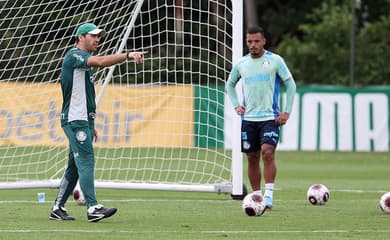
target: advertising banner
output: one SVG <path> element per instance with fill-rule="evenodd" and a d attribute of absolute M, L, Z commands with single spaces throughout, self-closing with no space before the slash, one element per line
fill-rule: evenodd
<path fill-rule="evenodd" d="M 293 109 L 287 124 L 281 128 L 281 136 L 278 148 L 280 150 L 330 151 L 376 151 L 385 152 L 390 150 L 390 142 L 389 138 L 390 132 L 390 88 L 383 87 L 354 89 L 339 87 L 298 87 Z M 232 148 L 233 136 L 231 136 L 231 131 L 226 130 L 232 128 L 229 121 L 225 121 L 225 146 L 227 148 Z M 225 119 L 232 119 L 236 118 L 235 113 L 226 107 L 232 107 L 225 103 Z M 285 101 L 285 94 L 281 94 L 281 106 L 283 106 Z M 229 101 L 228 97 L 224 101 Z"/>
<path fill-rule="evenodd" d="M 239 125 L 239 120 L 232 108 L 229 100 L 224 94 L 223 86 L 218 87 L 181 85 L 169 86 L 145 86 L 141 87 L 129 86 L 109 85 L 98 108 L 95 126 L 99 134 L 96 146 L 103 147 L 151 147 L 224 147 L 228 149 L 237 144 Z M 288 123 L 282 127 L 278 150 L 333 151 L 390 151 L 390 88 L 383 87 L 354 89 L 339 87 L 298 87 L 292 112 Z M 0 103 L 0 145 L 31 146 L 35 145 L 50 146 L 67 146 L 67 140 L 61 128 L 59 119 L 62 101 L 60 84 L 0 83 L 0 92 L 2 99 Z M 280 106 L 285 105 L 285 94 L 281 93 Z M 101 90 L 97 86 L 96 93 Z"/>
<path fill-rule="evenodd" d="M 184 85 L 178 86 L 157 86 L 132 87 L 111 85 L 107 89 L 101 103 L 97 110 L 95 125 L 99 135 L 97 146 L 107 147 L 172 146 L 186 146 L 190 147 L 194 145 L 193 132 L 194 127 L 193 118 L 193 87 Z M 0 103 L 0 145 L 13 145 L 28 146 L 37 145 L 48 146 L 69 145 L 60 125 L 60 115 L 62 100 L 61 88 L 59 84 L 32 84 L 0 83 L 0 92 L 2 99 Z M 97 88 L 97 93 L 101 90 Z"/>

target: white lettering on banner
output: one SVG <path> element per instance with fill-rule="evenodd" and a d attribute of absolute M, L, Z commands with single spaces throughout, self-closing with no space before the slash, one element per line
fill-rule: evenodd
<path fill-rule="evenodd" d="M 301 150 L 336 150 L 349 151 L 353 149 L 352 141 L 353 137 L 352 132 L 352 95 L 345 93 L 308 93 L 303 95 L 302 100 L 302 143 Z"/>
<path fill-rule="evenodd" d="M 361 92 L 355 93 L 346 91 L 344 92 L 311 92 L 297 93 L 295 97 L 294 104 L 289 120 L 286 125 L 281 128 L 281 136 L 278 148 L 280 150 L 306 150 L 311 151 L 315 150 L 324 151 L 390 151 L 390 123 L 389 94 L 382 92 Z M 234 126 L 225 120 L 225 148 L 233 148 L 231 130 Z M 225 119 L 231 118 L 236 116 L 234 111 L 225 111 Z M 285 105 L 286 94 L 281 94 L 281 104 Z"/>
<path fill-rule="evenodd" d="M 355 96 L 355 127 L 356 149 L 366 151 L 389 151 L 389 105 L 387 96 L 385 94 L 375 93 L 360 93 Z"/>

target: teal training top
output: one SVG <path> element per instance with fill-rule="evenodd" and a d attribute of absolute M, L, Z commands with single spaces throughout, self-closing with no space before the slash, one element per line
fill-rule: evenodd
<path fill-rule="evenodd" d="M 252 58 L 250 54 L 248 54 L 241 58 L 233 67 L 229 76 L 226 87 L 227 94 L 230 98 L 234 108 L 235 108 L 241 105 L 245 106 L 245 113 L 243 117 L 244 120 L 253 121 L 263 121 L 276 119 L 280 110 L 279 107 L 279 93 L 280 81 L 283 81 L 287 91 L 286 109 L 283 111 L 290 113 L 292 108 L 296 87 L 295 82 L 289 70 L 284 61 L 280 56 L 269 51 L 267 51 L 259 58 Z M 242 80 L 243 98 L 242 104 L 238 99 L 235 88 L 239 80 Z"/>
<path fill-rule="evenodd" d="M 61 115 L 61 124 L 63 125 L 69 122 L 77 120 L 87 121 L 95 118 L 96 111 L 95 92 L 93 80 L 93 73 L 91 69 L 87 67 L 87 60 L 92 55 L 88 52 L 75 48 L 69 51 L 65 56 L 62 64 L 61 81 L 61 85 L 63 100 Z"/>

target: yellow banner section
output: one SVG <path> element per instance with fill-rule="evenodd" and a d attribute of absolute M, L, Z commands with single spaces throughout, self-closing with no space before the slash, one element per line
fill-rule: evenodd
<path fill-rule="evenodd" d="M 191 86 L 184 85 L 178 86 L 142 86 L 144 87 L 109 85 L 106 90 L 97 111 L 95 124 L 99 137 L 95 145 L 101 147 L 147 147 L 151 146 L 184 147 L 193 147 L 193 91 Z M 4 83 L 0 83 L 0 95 L 2 99 L 0 103 L 0 145 L 5 146 L 13 145 L 22 146 L 38 145 L 49 146 L 67 146 L 68 142 L 60 126 L 60 116 L 62 100 L 61 88 L 59 84 Z M 99 93 L 101 89 L 97 87 L 95 92 Z"/>

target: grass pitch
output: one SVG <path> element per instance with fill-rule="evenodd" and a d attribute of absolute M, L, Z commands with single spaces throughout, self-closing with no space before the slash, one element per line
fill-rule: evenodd
<path fill-rule="evenodd" d="M 349 239 L 388 239 L 390 216 L 382 213 L 378 205 L 380 196 L 390 190 L 389 168 L 390 164 L 390 153 L 345 153 L 317 152 L 277 152 L 278 174 L 274 196 L 274 209 L 259 217 L 246 217 L 241 208 L 241 202 L 232 200 L 229 195 L 209 193 L 146 191 L 97 189 L 98 200 L 107 207 L 118 207 L 118 213 L 111 218 L 95 223 L 87 223 L 85 207 L 76 205 L 71 198 L 66 207 L 77 220 L 69 222 L 47 220 L 57 189 L 45 189 L 1 190 L 0 209 L 1 216 L 0 225 L 0 239 L 42 240 L 65 239 L 176 239 Z M 330 190 L 331 196 L 327 206 L 312 206 L 306 199 L 307 188 L 313 183 L 324 183 Z M 46 203 L 37 203 L 37 192 L 46 192 Z"/>

